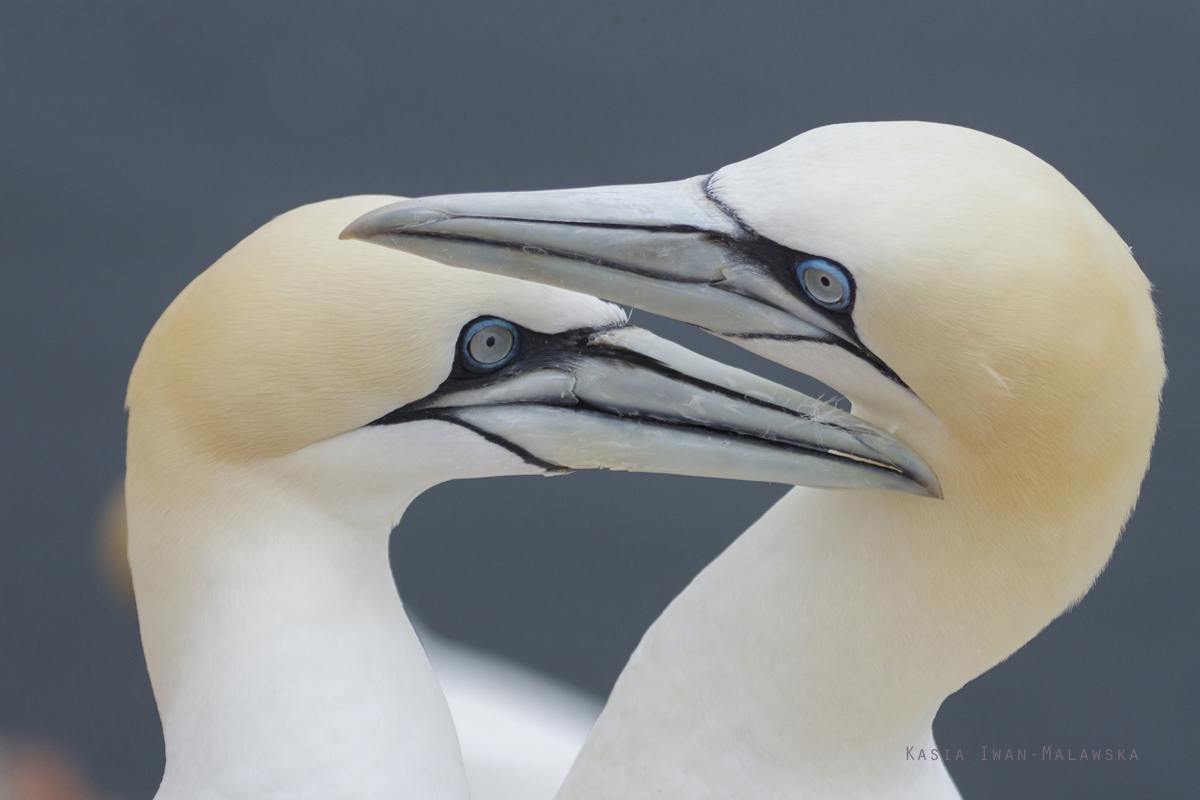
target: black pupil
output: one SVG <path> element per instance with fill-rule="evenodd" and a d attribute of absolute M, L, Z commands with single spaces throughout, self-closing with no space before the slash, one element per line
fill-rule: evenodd
<path fill-rule="evenodd" d="M 830 285 L 830 281 L 828 277 L 826 276 L 821 276 L 820 280 L 823 286 L 828 286 Z"/>
<path fill-rule="evenodd" d="M 486 345 L 489 347 L 495 346 L 496 340 L 494 336 L 489 336 L 486 340 Z"/>

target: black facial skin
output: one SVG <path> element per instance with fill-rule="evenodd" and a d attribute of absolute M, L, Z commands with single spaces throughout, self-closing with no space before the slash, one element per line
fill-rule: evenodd
<path fill-rule="evenodd" d="M 786 413 L 810 421 L 811 415 L 801 411 L 787 410 L 775 405 L 684 374 L 646 355 L 611 344 L 593 342 L 594 334 L 626 326 L 622 324 L 572 330 L 551 334 L 537 332 L 510 322 L 517 331 L 517 354 L 501 366 L 485 373 L 468 366 L 465 360 L 466 334 L 478 322 L 497 318 L 489 316 L 476 318 L 462 328 L 456 347 L 455 361 L 449 375 L 433 394 L 390 412 L 368 425 L 390 425 L 422 420 L 445 421 L 471 430 L 488 441 L 512 452 L 528 463 L 548 472 L 568 472 L 569 468 L 543 460 L 500 436 L 473 426 L 455 415 L 453 407 L 431 407 L 432 403 L 444 395 L 505 382 L 526 373 L 547 369 L 569 372 L 581 360 L 607 359 L 658 373 L 675 381 L 695 386 L 699 391 L 718 393 L 743 402 Z M 654 425 L 668 425 L 674 428 L 691 428 L 711 434 L 754 439 L 757 443 L 793 451 L 800 449 L 812 455 L 839 460 L 845 457 L 824 450 L 750 435 L 743 432 L 703 426 L 681 420 L 627 410 L 619 412 L 594 406 L 576 397 L 540 398 L 528 404 L 568 407 L 578 412 L 621 417 Z M 891 471 L 888 467 L 879 466 L 880 470 Z"/>
<path fill-rule="evenodd" d="M 455 359 L 449 377 L 430 395 L 393 411 L 369 424 L 374 425 L 396 424 L 424 418 L 437 418 L 437 409 L 428 409 L 431 402 L 446 394 L 483 387 L 509 380 L 522 374 L 548 368 L 555 369 L 570 368 L 585 351 L 589 357 L 605 357 L 638 363 L 652 363 L 650 359 L 635 353 L 588 345 L 589 339 L 595 333 L 621 326 L 616 324 L 597 328 L 575 329 L 553 334 L 540 333 L 511 322 L 517 331 L 517 354 L 497 369 L 484 371 L 468 366 L 465 359 L 466 334 L 477 322 L 495 318 L 488 316 L 474 319 L 461 329 L 455 351 Z M 563 401 L 562 405 L 578 405 L 574 402 Z"/>
<path fill-rule="evenodd" d="M 765 269 L 777 282 L 836 326 L 850 341 L 835 338 L 831 340 L 812 340 L 838 346 L 867 361 L 882 374 L 905 388 L 910 388 L 885 362 L 864 346 L 857 334 L 852 315 L 857 296 L 857 287 L 852 271 L 834 259 L 789 248 L 761 235 L 716 197 L 711 188 L 711 175 L 704 185 L 705 196 L 744 231 L 743 235 L 735 237 L 720 233 L 707 232 L 710 239 L 746 256 L 748 260 Z M 808 296 L 796 274 L 796 266 L 814 257 L 823 259 L 839 266 L 847 278 L 850 288 L 850 300 L 843 309 L 830 309 L 819 305 Z M 791 335 L 752 334 L 724 334 L 727 338 L 744 339 L 768 339 L 792 341 L 802 341 L 808 338 Z"/>
<path fill-rule="evenodd" d="M 466 360 L 467 334 L 476 323 L 496 317 L 486 316 L 474 319 L 461 329 L 455 349 L 455 358 L 450 374 L 436 390 L 426 397 L 395 410 L 374 421 L 369 425 L 392 425 L 424 419 L 442 420 L 467 428 L 488 441 L 512 452 L 528 463 L 549 472 L 567 472 L 571 470 L 539 458 L 520 447 L 500 437 L 471 425 L 449 413 L 449 409 L 429 407 L 432 402 L 447 394 L 489 386 L 540 369 L 570 367 L 581 355 L 593 334 L 619 325 L 602 328 L 576 329 L 553 334 L 542 333 L 511 323 L 518 333 L 515 345 L 518 352 L 498 368 L 481 370 L 468 364 Z M 633 353 L 592 346 L 588 351 L 588 356 L 650 361 Z M 578 400 L 563 399 L 559 405 L 578 407 Z M 551 401 L 543 400 L 538 404 L 549 405 Z"/>
<path fill-rule="evenodd" d="M 678 374 L 646 356 L 626 350 L 589 344 L 590 338 L 598 332 L 622 326 L 618 324 L 602 327 L 570 330 L 552 334 L 538 332 L 510 322 L 517 331 L 516 354 L 502 365 L 490 370 L 469 366 L 466 360 L 467 334 L 476 323 L 496 317 L 486 316 L 474 319 L 461 329 L 455 351 L 455 359 L 450 374 L 436 390 L 426 397 L 395 410 L 374 421 L 369 425 L 389 425 L 424 419 L 442 420 L 467 428 L 488 441 L 512 452 L 528 463 L 549 472 L 569 472 L 568 468 L 543 460 L 505 439 L 471 425 L 450 413 L 451 409 L 429 407 L 433 401 L 447 394 L 484 387 L 509 380 L 522 374 L 544 369 L 568 370 L 585 354 L 590 358 L 607 358 L 645 366 L 652 366 L 662 372 Z M 539 400 L 538 405 L 557 405 L 582 409 L 587 406 L 574 398 L 564 398 L 556 402 L 548 399 Z M 591 409 L 598 413 L 608 413 L 598 409 Z"/>

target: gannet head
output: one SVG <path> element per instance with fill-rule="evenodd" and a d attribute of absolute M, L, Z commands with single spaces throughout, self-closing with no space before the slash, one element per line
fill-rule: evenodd
<path fill-rule="evenodd" d="M 851 399 L 855 413 L 890 431 L 929 461 L 942 481 L 947 500 L 921 510 L 935 528 L 937 515 L 954 516 L 960 532 L 995 528 L 989 520 L 1004 520 L 1005 534 L 988 540 L 998 548 L 1045 545 L 1037 538 L 1064 519 L 1078 523 L 1087 557 L 1072 563 L 1068 595 L 1082 594 L 1102 567 L 1134 502 L 1148 462 L 1165 370 L 1151 287 L 1116 232 L 1059 172 L 1013 143 L 963 128 L 917 121 L 837 125 L 810 131 L 760 155 L 703 176 L 673 183 L 575 190 L 420 198 L 376 210 L 353 223 L 344 234 L 478 270 L 561 285 L 693 323 L 823 381 Z M 1015 526 L 1029 539 L 1012 538 Z"/>
<path fill-rule="evenodd" d="M 131 502 L 148 483 L 165 491 L 180 470 L 211 464 L 261 478 L 265 469 L 349 509 L 376 497 L 390 515 L 423 489 L 448 479 L 601 467 L 937 493 L 936 477 L 916 457 L 879 430 L 799 394 L 712 362 L 627 325 L 625 313 L 611 304 L 563 289 L 446 268 L 421 258 L 337 238 L 353 218 L 396 198 L 355 197 L 304 206 L 272 220 L 236 246 L 182 291 L 151 331 L 134 368 L 128 392 Z"/>

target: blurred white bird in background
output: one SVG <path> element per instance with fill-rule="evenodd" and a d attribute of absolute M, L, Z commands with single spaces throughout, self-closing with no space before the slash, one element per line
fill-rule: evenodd
<path fill-rule="evenodd" d="M 908 748 L 933 749 L 932 722 L 944 698 L 1012 653 L 1086 593 L 1105 565 L 1136 500 L 1156 430 L 1165 366 L 1150 285 L 1117 233 L 1063 176 L 1027 151 L 992 136 L 954 126 L 898 122 L 839 125 L 813 130 L 767 152 L 708 175 L 674 183 L 541 192 L 440 196 L 400 202 L 365 215 L 342 233 L 455 265 L 569 288 L 689 322 L 824 382 L 852 400 L 854 414 L 888 431 L 932 465 L 945 491 L 942 503 L 895 494 L 794 489 L 696 578 L 648 631 L 620 677 L 559 799 L 720 797 L 957 798 L 943 761 L 907 761 Z"/>
<path fill-rule="evenodd" d="M 418 630 L 449 707 L 462 750 L 463 760 L 473 800 L 551 800 L 564 781 L 602 707 L 602 700 L 536 671 L 448 639 Z"/>

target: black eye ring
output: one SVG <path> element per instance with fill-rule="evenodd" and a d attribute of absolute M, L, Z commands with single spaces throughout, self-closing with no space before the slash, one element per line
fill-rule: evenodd
<path fill-rule="evenodd" d="M 795 268 L 796 277 L 807 296 L 820 306 L 829 310 L 840 311 L 848 308 L 853 298 L 852 284 L 845 268 L 835 262 L 822 258 L 808 258 L 798 264 Z"/>
<path fill-rule="evenodd" d="M 465 329 L 460 340 L 459 352 L 465 368 L 472 372 L 481 373 L 492 372 L 502 367 L 516 357 L 520 349 L 520 335 L 515 325 L 503 319 L 490 317 L 476 320 Z"/>

